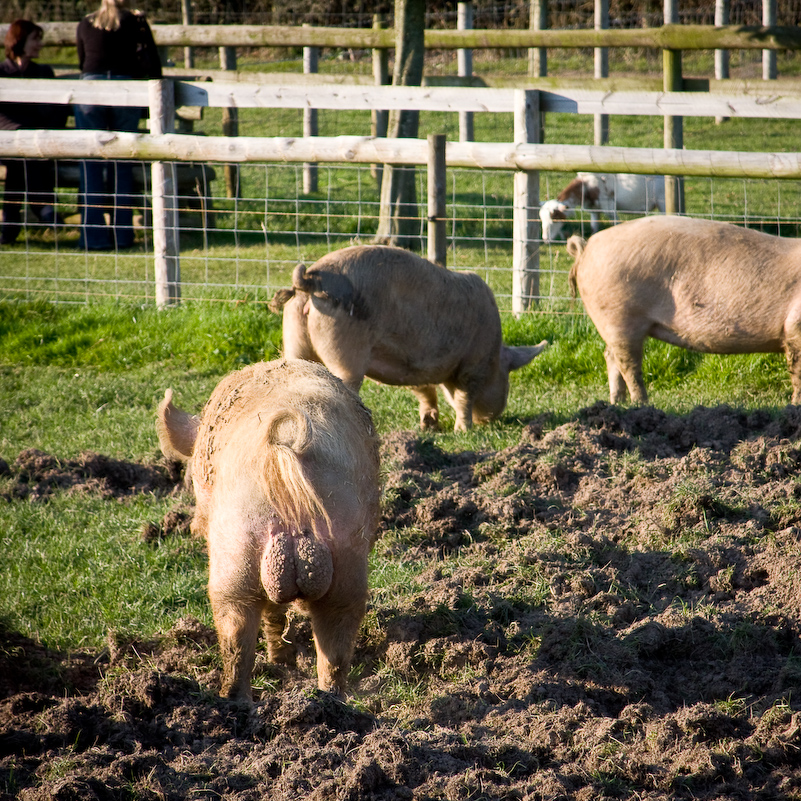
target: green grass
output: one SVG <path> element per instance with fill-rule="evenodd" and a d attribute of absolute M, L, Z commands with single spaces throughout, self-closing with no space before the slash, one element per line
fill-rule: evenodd
<path fill-rule="evenodd" d="M 232 369 L 280 354 L 280 319 L 263 306 L 276 288 L 287 285 L 293 266 L 355 241 L 369 241 L 375 229 L 378 191 L 368 167 L 321 165 L 319 191 L 303 196 L 300 165 L 244 165 L 241 170 L 241 199 L 226 199 L 221 166 L 211 187 L 218 227 L 215 231 L 183 230 L 181 261 L 184 300 L 200 300 L 161 312 L 154 308 L 151 244 L 125 254 L 88 256 L 76 248 L 77 231 L 69 228 L 57 238 L 33 231 L 28 242 L 0 251 L 0 441 L 0 456 L 11 464 L 24 449 L 38 448 L 65 460 L 89 450 L 120 459 L 152 461 L 159 457 L 153 415 L 165 388 L 173 387 L 178 405 L 197 413 L 220 378 Z M 0 622 L 54 647 L 101 647 L 109 629 L 147 637 L 189 613 L 210 621 L 205 595 L 206 565 L 202 546 L 192 541 L 143 542 L 142 525 L 160 520 L 175 501 L 157 495 L 110 501 L 92 495 L 58 493 L 46 500 L 2 499 L 7 482 L 0 474 Z M 525 423 L 541 418 L 549 428 L 575 418 L 578 409 L 608 398 L 603 345 L 590 321 L 559 300 L 542 305 L 540 314 L 502 317 L 508 344 L 531 344 L 547 338 L 552 346 L 512 377 L 508 407 L 499 420 L 466 433 L 453 433 L 453 412 L 443 403 L 443 432 L 425 436 L 444 451 L 497 450 L 517 443 Z M 725 403 L 748 409 L 784 407 L 790 396 L 789 378 L 780 355 L 717 356 L 696 354 L 652 341 L 646 347 L 645 378 L 653 405 L 676 412 Z M 512 177 L 507 171 L 451 170 L 448 185 L 450 264 L 477 270 L 496 292 L 502 310 L 510 307 Z M 686 180 L 687 211 L 797 237 L 801 185 L 798 181 Z M 798 139 L 795 121 L 734 119 L 717 126 L 712 119 L 684 119 L 685 146 L 690 149 L 796 152 Z M 413 596 L 425 565 L 397 558 L 407 545 L 388 535 L 372 555 L 372 580 L 375 592 Z M 417 427 L 417 407 L 411 392 L 367 381 L 361 393 L 381 434 Z M 610 122 L 610 144 L 628 147 L 662 147 L 662 119 L 649 117 L 614 117 Z M 240 116 L 241 135 L 299 136 L 301 112 L 242 109 Z M 592 118 L 550 113 L 546 118 L 546 143 L 583 144 L 593 141 Z M 562 245 L 541 248 L 541 293 L 564 299 L 570 260 Z M 320 113 L 320 134 L 369 134 L 370 120 L 366 111 Z M 513 141 L 512 115 L 476 114 L 475 127 L 478 141 Z M 457 114 L 421 114 L 420 137 L 437 131 L 457 139 Z M 541 198 L 553 197 L 572 175 L 541 172 Z M 623 72 L 655 68 L 641 51 L 633 52 L 612 67 Z M 195 130 L 208 135 L 221 134 L 220 110 L 208 109 Z M 709 53 L 684 63 L 687 75 L 709 72 Z M 586 70 L 586 54 L 551 62 L 565 70 Z M 502 57 L 492 67 L 512 73 L 526 60 Z M 74 211 L 75 191 L 62 194 L 64 213 Z M 418 198 L 425 199 L 425 172 L 418 169 Z M 342 71 L 341 64 L 325 62 L 323 70 Z"/>
<path fill-rule="evenodd" d="M 84 307 L 0 302 L 0 457 L 12 464 L 22 450 L 36 447 L 64 460 L 90 450 L 118 459 L 154 461 L 159 455 L 154 423 L 155 408 L 166 387 L 173 386 L 179 406 L 197 413 L 222 375 L 254 360 L 276 358 L 280 345 L 280 318 L 256 304 L 188 304 L 160 312 L 150 307 L 103 303 Z M 140 536 L 145 523 L 160 521 L 176 500 L 153 495 L 107 500 L 93 494 L 56 492 L 46 499 L 2 499 L 10 479 L 0 476 L 0 623 L 57 648 L 101 647 L 109 630 L 145 637 L 167 629 L 179 617 L 190 613 L 210 623 L 205 593 L 206 561 L 202 544 L 179 538 L 147 543 Z M 425 436 L 445 451 L 494 450 L 516 444 L 525 423 L 541 417 L 549 428 L 574 417 L 578 409 L 608 397 L 601 341 L 588 319 L 579 316 L 543 314 L 503 318 L 505 341 L 516 345 L 550 339 L 552 346 L 512 377 L 508 408 L 499 420 L 466 433 L 452 432 L 453 412 L 443 406 L 444 432 Z M 789 382 L 780 356 L 700 356 L 653 341 L 648 347 L 645 369 L 653 404 L 671 411 L 687 411 L 699 404 L 714 406 L 724 402 L 746 408 L 781 408 L 789 400 Z M 397 557 L 406 547 L 388 535 L 373 554 L 373 585 L 377 593 L 414 594 L 424 565 Z M 417 427 L 417 408 L 410 391 L 367 381 L 361 393 L 381 433 Z"/>

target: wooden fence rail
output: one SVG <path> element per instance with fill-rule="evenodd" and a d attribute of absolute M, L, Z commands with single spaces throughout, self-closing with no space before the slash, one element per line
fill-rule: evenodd
<path fill-rule="evenodd" d="M 801 49 L 801 28 L 794 26 L 730 26 L 676 25 L 668 24 L 657 28 L 553 30 L 519 29 L 425 30 L 424 39 L 426 49 L 492 49 L 632 47 L 678 50 L 710 50 L 721 49 L 770 50 Z M 319 47 L 369 49 L 393 49 L 395 44 L 395 31 L 391 28 L 336 28 L 293 26 L 223 25 L 155 25 L 151 25 L 156 45 L 170 47 Z M 44 22 L 44 45 L 67 46 L 75 44 L 76 22 Z M 4 36 L 8 26 L 0 24 L 0 35 Z"/>

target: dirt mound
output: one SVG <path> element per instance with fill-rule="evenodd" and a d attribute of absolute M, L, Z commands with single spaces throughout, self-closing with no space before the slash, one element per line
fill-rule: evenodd
<path fill-rule="evenodd" d="M 219 672 L 214 631 L 188 618 L 153 643 L 110 640 L 102 654 L 54 654 L 8 630 L 0 633 L 0 790 L 20 799 L 338 799 L 734 799 L 801 798 L 801 481 L 801 412 L 791 406 L 777 415 L 719 407 L 675 417 L 651 408 L 622 409 L 599 402 L 560 426 L 532 420 L 516 445 L 500 452 L 444 452 L 434 437 L 400 431 L 385 438 L 381 449 L 386 481 L 382 530 L 376 557 L 397 567 L 399 586 L 376 589 L 357 649 L 354 695 L 345 703 L 316 691 L 309 621 L 293 615 L 291 639 L 301 642 L 298 671 L 279 670 L 257 655 L 256 678 L 261 700 L 252 710 L 236 708 L 215 696 Z M 152 536 L 187 536 L 188 510 L 177 509 L 153 529 Z M 15 465 L 16 482 L 59 491 L 77 486 L 21 477 L 23 467 Z M 50 476 L 46 458 L 33 475 Z"/>
<path fill-rule="evenodd" d="M 37 500 L 46 497 L 55 491 L 92 492 L 107 497 L 172 490 L 179 477 L 180 468 L 176 464 L 158 465 L 144 465 L 116 459 L 89 451 L 83 453 L 75 460 L 61 459 L 34 448 L 22 451 L 11 465 L 0 459 L 0 497 L 6 500 L 19 499 Z"/>

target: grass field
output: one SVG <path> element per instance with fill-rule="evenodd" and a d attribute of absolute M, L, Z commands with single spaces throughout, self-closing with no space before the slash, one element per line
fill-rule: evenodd
<path fill-rule="evenodd" d="M 242 169 L 242 199 L 228 201 L 217 177 L 214 187 L 218 229 L 182 232 L 183 304 L 160 311 L 154 309 L 151 246 L 93 257 L 77 251 L 75 227 L 0 252 L 0 797 L 142 799 L 420 799 L 801 799 L 801 742 L 798 724 L 801 494 L 798 408 L 788 405 L 791 384 L 781 355 L 703 356 L 650 340 L 644 365 L 649 407 L 609 406 L 602 342 L 589 319 L 563 299 L 569 259 L 562 245 L 541 248 L 542 283 L 551 301 L 520 318 L 501 313 L 505 341 L 512 346 L 550 341 L 546 352 L 512 376 L 508 406 L 498 420 L 455 434 L 451 408 L 442 405 L 442 432 L 419 432 L 415 399 L 408 390 L 366 381 L 361 392 L 382 441 L 381 535 L 370 558 L 370 596 L 343 703 L 317 691 L 310 623 L 293 610 L 286 636 L 298 645 L 298 671 L 271 665 L 260 642 L 253 679 L 258 705 L 243 711 L 217 697 L 221 662 L 208 603 L 206 547 L 187 530 L 193 500 L 158 451 L 154 411 L 169 386 L 179 407 L 198 413 L 220 379 L 234 369 L 281 353 L 281 321 L 264 304 L 295 264 L 372 233 L 377 195 L 369 171 L 335 165 L 321 170 L 320 192 L 302 198 L 298 168 L 256 165 Z M 511 220 L 511 175 L 454 170 L 449 176 L 450 264 L 477 269 L 508 309 Z M 687 212 L 798 236 L 799 182 L 693 180 L 686 183 Z M 796 151 L 794 123 L 685 120 L 687 148 Z M 661 120 L 613 119 L 612 144 L 661 146 Z M 591 120 L 549 114 L 547 141 L 590 142 Z M 300 119 L 243 115 L 244 130 L 294 133 Z M 487 140 L 509 138 L 510 118 L 481 116 L 478 129 Z M 552 196 L 569 176 L 542 173 L 542 197 Z M 220 121 L 208 114 L 202 128 L 214 134 Z M 445 118 L 426 117 L 423 130 L 435 129 Z M 344 119 L 323 119 L 336 132 Z"/>
<path fill-rule="evenodd" d="M 150 463 L 160 459 L 154 425 L 155 408 L 166 387 L 173 387 L 180 406 L 197 413 L 218 381 L 229 370 L 280 354 L 280 318 L 255 304 L 188 305 L 159 313 L 149 306 L 102 304 L 77 307 L 3 302 L 0 306 L 0 457 L 12 465 L 21 452 L 34 447 L 64 462 L 90 451 L 121 460 Z M 176 618 L 191 613 L 208 622 L 204 549 L 194 540 L 177 541 L 156 549 L 138 535 L 145 523 L 162 518 L 174 499 L 157 495 L 110 502 L 92 495 L 56 494 L 44 500 L 9 498 L 0 475 L 0 525 L 3 547 L 0 557 L 0 620 L 6 626 L 57 648 L 99 647 L 111 629 L 146 636 L 169 627 Z M 448 451 L 499 450 L 517 442 L 524 424 L 541 416 L 552 427 L 573 418 L 577 410 L 607 396 L 601 341 L 585 316 L 545 314 L 503 318 L 506 342 L 525 345 L 547 337 L 552 347 L 513 376 L 508 408 L 500 420 L 466 433 L 452 433 L 453 413 L 446 407 L 442 433 L 425 437 Z M 646 376 L 654 405 L 679 412 L 724 402 L 745 408 L 782 409 L 789 397 L 789 382 L 781 356 L 705 357 L 652 341 L 647 351 Z M 367 382 L 362 393 L 381 434 L 417 427 L 416 405 L 409 391 Z M 396 571 L 387 564 L 375 564 L 374 582 L 397 581 Z"/>
<path fill-rule="evenodd" d="M 24 449 L 37 448 L 64 460 L 90 450 L 119 459 L 151 462 L 159 458 L 152 417 L 165 387 L 172 386 L 182 406 L 197 412 L 221 376 L 234 368 L 280 354 L 280 320 L 263 305 L 277 287 L 286 285 L 292 267 L 354 240 L 368 241 L 374 231 L 379 192 L 368 168 L 334 165 L 321 167 L 318 193 L 302 196 L 299 166 L 249 165 L 241 169 L 241 199 L 226 199 L 220 169 L 212 186 L 218 229 L 184 231 L 181 256 L 184 299 L 223 301 L 218 303 L 188 303 L 161 313 L 153 309 L 152 258 L 148 242 L 128 254 L 87 255 L 76 248 L 77 231 L 68 227 L 57 238 L 32 230 L 28 241 L 0 252 L 0 456 L 11 464 Z M 161 496 L 111 504 L 75 495 L 34 503 L 13 499 L 0 503 L 4 547 L 0 562 L 0 621 L 56 647 L 99 646 L 109 629 L 130 629 L 141 635 L 164 628 L 187 610 L 208 621 L 202 549 L 194 542 L 177 545 L 176 563 L 135 536 L 143 524 L 162 515 L 171 502 Z M 557 301 L 542 305 L 540 314 L 503 318 L 506 342 L 520 345 L 549 338 L 552 347 L 513 377 L 508 409 L 501 420 L 467 434 L 447 433 L 452 421 L 449 410 L 436 443 L 447 450 L 500 449 L 516 442 L 525 423 L 542 415 L 554 426 L 607 394 L 602 345 L 591 323 L 564 303 L 569 257 L 559 245 L 541 248 L 542 292 Z M 780 356 L 705 357 L 653 342 L 647 350 L 646 379 L 654 405 L 677 412 L 724 401 L 743 408 L 782 408 L 789 397 L 789 382 Z M 450 264 L 477 270 L 496 292 L 502 309 L 509 308 L 511 244 L 511 174 L 454 169 L 449 176 Z M 801 182 L 691 179 L 686 182 L 687 213 L 742 223 L 789 235 L 798 235 Z M 794 121 L 685 119 L 686 148 L 777 152 L 797 150 L 797 126 Z M 367 382 L 362 392 L 381 433 L 416 427 L 416 406 L 409 392 Z M 663 143 L 661 118 L 621 117 L 610 120 L 610 145 L 657 148 Z M 292 136 L 301 134 L 301 113 L 241 109 L 241 135 Z M 592 142 L 591 118 L 549 113 L 545 141 L 570 144 Z M 367 112 L 320 112 L 320 134 L 370 133 Z M 512 115 L 478 114 L 475 137 L 481 141 L 511 141 Z M 421 114 L 420 136 L 437 131 L 456 137 L 457 115 Z M 570 175 L 541 173 L 541 198 L 554 196 Z M 209 109 L 195 130 L 212 136 L 221 133 L 220 110 Z M 616 64 L 629 72 L 653 68 L 647 61 Z M 699 56 L 686 70 L 704 73 L 711 66 Z M 63 195 L 65 214 L 74 210 L 74 192 Z M 419 196 L 425 197 L 424 173 L 418 170 Z M 564 61 L 564 70 L 582 69 L 581 64 Z M 148 579 L 124 581 L 121 572 Z M 378 565 L 374 576 L 385 575 L 389 567 Z M 125 567 L 114 561 L 125 552 Z"/>

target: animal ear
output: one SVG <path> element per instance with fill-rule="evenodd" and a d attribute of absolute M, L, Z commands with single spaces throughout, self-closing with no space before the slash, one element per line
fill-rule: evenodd
<path fill-rule="evenodd" d="M 502 345 L 501 350 L 501 361 L 503 366 L 509 371 L 518 369 L 526 365 L 544 350 L 549 344 L 547 340 L 544 340 L 535 346 L 510 346 Z"/>
<path fill-rule="evenodd" d="M 158 408 L 156 425 L 160 448 L 166 458 L 181 461 L 187 461 L 192 455 L 200 422 L 199 418 L 184 411 L 173 405 L 172 400 L 172 389 L 166 389 L 165 396 Z"/>

